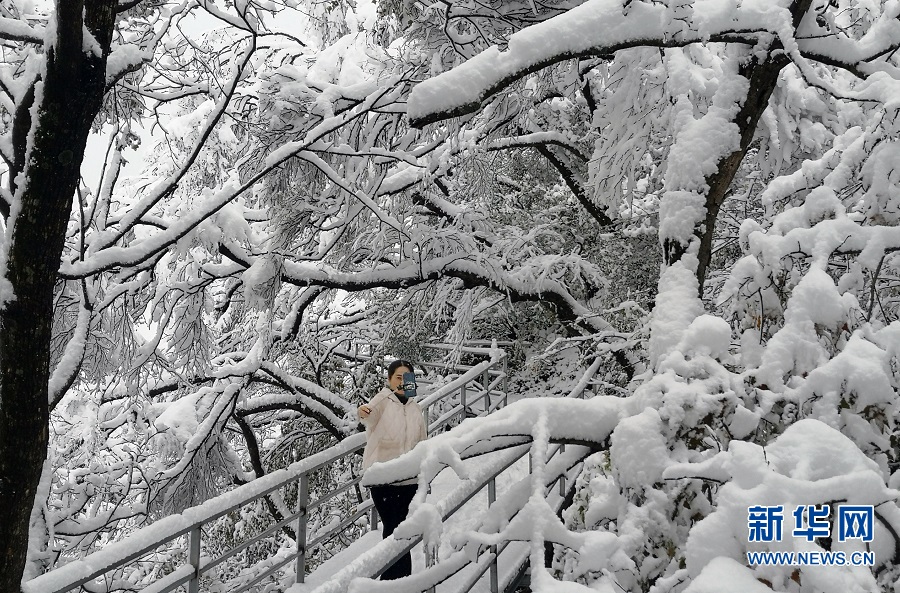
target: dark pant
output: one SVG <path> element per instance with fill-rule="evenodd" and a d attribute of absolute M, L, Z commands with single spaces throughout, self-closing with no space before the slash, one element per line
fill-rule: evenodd
<path fill-rule="evenodd" d="M 383 538 L 390 536 L 396 528 L 407 516 L 410 504 L 417 490 L 417 485 L 387 485 L 385 486 L 372 486 L 371 493 L 374 505 L 383 524 Z M 407 553 L 398 560 L 382 574 L 381 580 L 392 580 L 411 575 L 412 571 L 412 563 L 411 554 Z"/>

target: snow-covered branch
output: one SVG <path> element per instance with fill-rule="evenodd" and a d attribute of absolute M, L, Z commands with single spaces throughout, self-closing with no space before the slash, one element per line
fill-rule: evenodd
<path fill-rule="evenodd" d="M 41 28 L 35 28 L 22 20 L 9 18 L 0 16 L 0 39 L 11 41 L 21 41 L 34 44 L 43 45 L 45 38 L 45 31 Z"/>
<path fill-rule="evenodd" d="M 454 69 L 417 85 L 410 96 L 408 111 L 412 126 L 419 127 L 445 119 L 471 113 L 479 109 L 484 101 L 513 82 L 553 64 L 569 59 L 611 55 L 618 51 L 640 46 L 679 47 L 701 42 L 740 42 L 755 45 L 766 24 L 783 9 L 777 6 L 762 10 L 756 3 L 747 3 L 736 9 L 714 1 L 698 2 L 692 13 L 694 20 L 690 27 L 671 36 L 665 6 L 635 1 L 624 11 L 621 0 L 591 0 L 563 14 L 514 34 L 504 52 L 493 46 Z"/>

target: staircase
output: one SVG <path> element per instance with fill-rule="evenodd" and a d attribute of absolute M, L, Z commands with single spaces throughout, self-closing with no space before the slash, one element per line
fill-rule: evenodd
<path fill-rule="evenodd" d="M 379 538 L 377 517 L 361 481 L 361 455 L 366 436 L 360 432 L 323 451 L 180 513 L 160 519 L 99 551 L 22 584 L 22 593 L 65 593 L 71 591 L 211 592 L 234 593 L 269 591 L 332 593 L 356 590 L 353 579 L 378 577 L 394 560 L 417 546 L 424 550 L 425 565 L 404 581 L 404 590 L 452 592 L 483 591 L 511 593 L 524 584 L 530 560 L 544 562 L 543 552 L 527 542 L 511 541 L 436 553 L 441 544 L 422 529 L 406 538 Z M 508 524 L 530 496 L 544 496 L 556 514 L 571 502 L 574 482 L 583 459 L 599 446 L 576 438 L 537 447 L 531 434 L 502 434 L 483 440 L 465 441 L 466 426 L 457 426 L 468 416 L 488 416 L 506 407 L 509 399 L 505 352 L 495 344 L 463 347 L 462 352 L 485 358 L 481 363 L 455 368 L 459 376 L 440 386 L 422 389 L 420 403 L 426 412 L 432 451 L 452 451 L 451 460 L 422 460 L 438 478 L 431 485 L 432 492 L 404 526 L 430 515 L 444 525 L 463 519 L 470 522 Z M 228 550 L 210 550 L 209 535 L 218 520 L 263 502 L 278 510 L 278 520 Z M 159 550 L 180 549 L 182 561 L 151 578 L 134 579 L 138 567 L 152 565 Z M 256 562 L 246 562 L 254 546 L 290 541 Z M 370 483 L 390 483 L 391 462 L 366 473 Z M 398 591 L 396 582 L 366 581 L 365 592 Z M 325 490 L 320 486 L 323 476 L 346 476 L 338 486 Z M 472 501 L 481 496 L 484 506 L 481 517 L 472 517 Z M 444 477 L 440 470 L 449 465 L 466 479 Z M 585 385 L 581 384 L 570 395 L 583 398 Z M 420 493 L 430 486 L 420 477 Z M 539 466 L 539 480 L 530 474 Z"/>

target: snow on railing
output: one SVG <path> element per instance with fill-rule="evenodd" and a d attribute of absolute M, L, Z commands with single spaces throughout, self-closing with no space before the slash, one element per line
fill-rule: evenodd
<path fill-rule="evenodd" d="M 140 589 L 141 593 L 167 593 L 185 587 L 188 593 L 199 593 L 202 577 L 212 575 L 212 570 L 259 542 L 293 526 L 297 546 L 267 562 L 264 570 L 232 589 L 230 593 L 241 593 L 293 563 L 297 582 L 304 582 L 309 552 L 340 534 L 370 513 L 370 530 L 376 527 L 375 513 L 370 499 L 360 500 L 354 512 L 313 534 L 307 534 L 309 512 L 327 501 L 357 486 L 362 478 L 358 474 L 335 489 L 310 501 L 310 476 L 314 472 L 359 456 L 365 445 L 365 434 L 358 433 L 325 450 L 175 515 L 169 516 L 138 530 L 98 551 L 23 583 L 21 593 L 65 593 L 86 585 L 90 589 L 104 586 L 95 580 L 129 565 L 148 561 L 143 559 L 164 546 L 187 548 L 187 562 Z M 427 396 L 420 402 L 426 414 L 430 434 L 442 429 L 455 420 L 463 420 L 468 413 L 486 414 L 507 404 L 506 354 L 495 342 L 488 347 L 430 345 L 440 349 L 457 349 L 462 352 L 487 356 L 487 360 L 472 366 L 454 367 L 465 372 Z M 203 530 L 216 520 L 287 488 L 296 488 L 295 510 L 250 539 L 213 558 L 202 555 Z"/>
<path fill-rule="evenodd" d="M 487 589 L 492 593 L 513 591 L 521 580 L 528 565 L 529 547 L 523 542 L 507 541 L 499 544 L 481 547 L 473 553 L 466 549 L 457 550 L 439 561 L 426 552 L 426 569 L 400 581 L 373 581 L 365 583 L 364 589 L 367 593 L 434 592 L 437 586 L 456 578 L 445 590 L 462 593 L 472 591 L 480 580 L 488 573 Z M 527 476 L 511 486 L 498 497 L 497 478 L 517 462 L 534 452 L 531 442 L 514 446 L 499 453 L 491 461 L 476 468 L 454 490 L 433 505 L 443 523 L 447 521 L 477 495 L 487 493 L 488 507 L 481 522 L 510 523 L 520 511 L 522 499 L 527 499 L 531 491 L 533 476 Z M 361 589 L 351 587 L 351 582 L 361 577 L 376 579 L 399 558 L 424 541 L 421 534 L 404 537 L 404 524 L 390 537 L 377 544 L 344 569 L 333 575 L 311 593 L 345 593 Z M 546 465 L 541 479 L 548 504 L 558 514 L 570 499 L 574 485 L 573 477 L 579 475 L 581 462 L 597 448 L 587 446 L 555 444 L 546 451 Z"/>
<path fill-rule="evenodd" d="M 517 402 L 488 417 L 473 418 L 453 430 L 421 443 L 408 455 L 373 467 L 366 475 L 363 485 L 387 484 L 419 476 L 419 492 L 408 519 L 389 537 L 369 548 L 324 581 L 316 588 L 300 586 L 290 589 L 288 593 L 355 593 L 431 592 L 440 583 L 444 592 L 469 592 L 490 571 L 487 584 L 477 587 L 495 593 L 513 591 L 534 553 L 534 545 L 520 545 L 521 534 L 512 538 L 500 534 L 501 528 L 517 522 L 531 529 L 533 508 L 525 513 L 525 502 L 538 491 L 547 512 L 558 514 L 571 498 L 581 463 L 591 453 L 608 448 L 610 435 L 621 417 L 631 413 L 621 398 L 601 396 L 583 400 L 586 381 L 578 383 L 566 399 L 535 398 Z M 488 545 L 469 542 L 438 561 L 428 551 L 436 544 L 435 526 L 446 522 L 470 500 L 486 490 L 488 506 L 477 530 Z M 398 559 L 425 540 L 427 569 L 398 581 L 383 582 L 363 580 L 377 578 Z M 424 486 L 446 467 L 452 467 L 462 481 L 450 493 L 435 502 L 423 500 Z M 538 468 L 497 497 L 497 477 L 515 463 L 530 453 L 531 467 Z M 482 460 L 475 466 L 464 466 L 462 461 L 476 457 Z M 491 452 L 491 457 L 479 457 Z"/>

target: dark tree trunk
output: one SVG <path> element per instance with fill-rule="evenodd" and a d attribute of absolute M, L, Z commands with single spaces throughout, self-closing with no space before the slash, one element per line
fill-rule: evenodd
<path fill-rule="evenodd" d="M 71 209 L 90 128 L 103 102 L 106 62 L 115 16 L 115 0 L 56 0 L 57 36 L 55 47 L 48 48 L 45 77 L 26 96 L 16 113 L 15 164 L 23 169 L 11 172 L 11 178 L 22 172 L 18 192 L 22 207 L 15 219 L 8 257 L 7 276 L 16 297 L 0 311 L 0 593 L 19 592 L 29 536 L 29 522 L 48 446 L 48 388 L 53 295 Z M 83 28 L 91 32 L 102 48 L 102 56 L 84 50 Z M 32 148 L 26 156 L 28 130 L 32 135 Z M 37 111 L 28 112 L 33 100 Z"/>
<path fill-rule="evenodd" d="M 695 235 L 700 239 L 698 275 L 701 296 L 705 279 L 712 255 L 712 247 L 717 217 L 728 190 L 748 150 L 761 117 L 776 86 L 780 72 L 790 61 L 783 53 L 783 48 L 779 42 L 774 42 L 762 61 L 755 57 L 739 68 L 739 73 L 749 81 L 748 95 L 734 120 L 740 131 L 739 149 L 718 162 L 717 172 L 705 179 L 710 189 L 706 197 L 706 215 L 704 223 L 695 230 Z M 683 256 L 687 246 L 674 241 L 667 241 L 663 246 L 663 254 L 666 265 L 671 265 Z M 798 27 L 802 18 L 810 8 L 811 0 L 796 0 L 791 7 L 794 27 Z"/>
<path fill-rule="evenodd" d="M 755 60 L 740 69 L 740 73 L 749 80 L 749 93 L 735 120 L 740 129 L 740 148 L 720 162 L 717 172 L 707 180 L 710 189 L 706 197 L 706 215 L 703 227 L 697 230 L 697 234 L 700 239 L 698 274 L 700 291 L 702 295 L 706 273 L 711 260 L 713 243 L 717 217 L 732 182 L 748 150 L 761 117 L 775 88 L 781 70 L 787 65 L 788 61 L 782 54 L 758 64 Z"/>
<path fill-rule="evenodd" d="M 700 240 L 697 272 L 701 297 L 707 270 L 711 261 L 713 241 L 718 214 L 733 180 L 744 158 L 755 133 L 759 121 L 768 104 L 769 99 L 776 85 L 781 70 L 788 62 L 782 55 L 775 58 L 770 56 L 761 62 L 755 58 L 739 69 L 740 74 L 749 80 L 749 90 L 745 101 L 734 120 L 739 127 L 740 139 L 739 149 L 719 161 L 716 172 L 705 179 L 709 188 L 705 202 L 706 212 L 705 221 L 693 232 Z M 666 265 L 670 265 L 680 260 L 688 245 L 672 240 L 667 240 L 663 245 L 663 254 Z"/>

